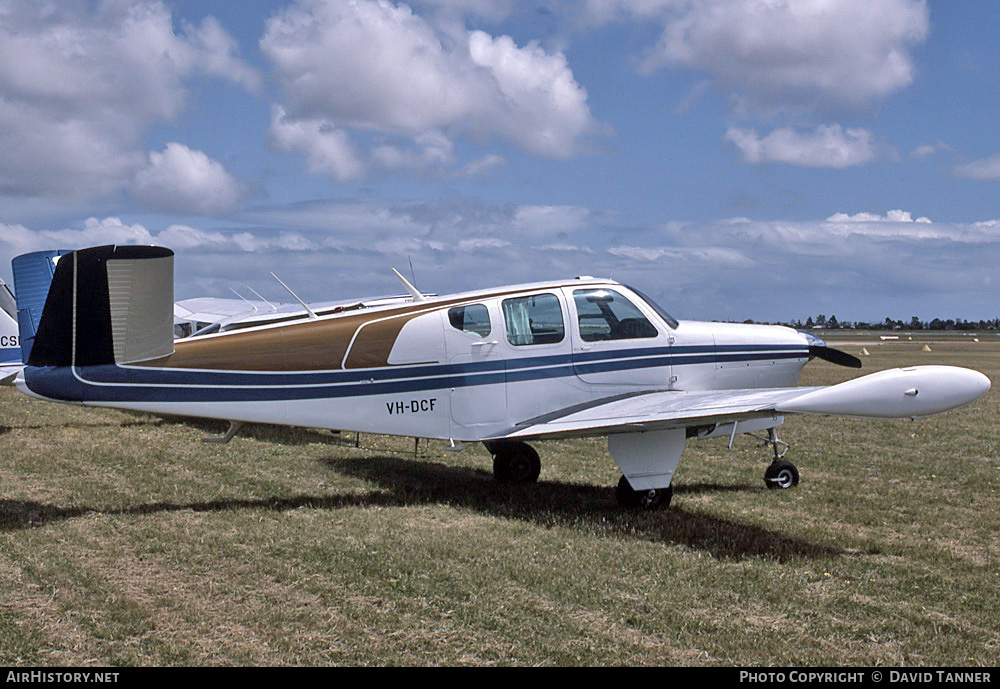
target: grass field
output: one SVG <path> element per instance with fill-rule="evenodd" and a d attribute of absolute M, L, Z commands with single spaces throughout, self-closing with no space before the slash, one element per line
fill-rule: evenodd
<path fill-rule="evenodd" d="M 539 443 L 543 466 L 539 484 L 527 487 L 497 486 L 481 446 L 448 453 L 441 443 L 422 441 L 416 458 L 412 439 L 336 435 L 309 430 L 250 427 L 226 446 L 201 443 L 199 437 L 223 431 L 224 425 L 43 403 L 0 387 L 0 664 L 63 665 L 480 664 L 553 665 L 996 665 L 1000 654 L 1000 402 L 997 390 L 967 408 L 915 423 L 790 417 L 781 432 L 803 477 L 797 489 L 769 492 L 761 479 L 771 453 L 751 439 L 690 442 L 677 474 L 672 508 L 656 513 L 624 512 L 616 506 L 613 487 L 619 477 L 602 439 Z M 864 373 L 913 362 L 970 365 L 1000 382 L 1000 338 L 936 338 L 926 353 L 917 337 L 868 347 Z M 826 384 L 857 375 L 855 371 L 813 361 L 800 383 Z"/>

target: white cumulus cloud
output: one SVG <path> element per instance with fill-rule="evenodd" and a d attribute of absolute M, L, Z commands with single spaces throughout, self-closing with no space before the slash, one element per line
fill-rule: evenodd
<path fill-rule="evenodd" d="M 790 128 L 778 128 L 763 136 L 753 129 L 732 127 L 725 133 L 725 139 L 736 146 L 744 161 L 752 164 L 767 163 L 781 163 L 799 166 L 842 169 L 867 164 L 879 158 L 879 148 L 871 132 L 861 128 L 843 129 L 839 124 L 819 126 L 812 132 L 803 132 Z"/>
<path fill-rule="evenodd" d="M 946 143 L 939 140 L 932 144 L 922 144 L 913 149 L 909 154 L 911 158 L 920 159 L 925 159 L 939 152 L 952 150 L 952 147 Z"/>
<path fill-rule="evenodd" d="M 827 218 L 828 222 L 841 222 L 862 223 L 879 222 L 910 223 L 912 222 L 930 224 L 932 221 L 928 218 L 923 216 L 913 219 L 911 212 L 897 209 L 888 211 L 885 216 L 866 212 L 850 215 L 843 213 L 837 213 Z"/>
<path fill-rule="evenodd" d="M 347 133 L 323 119 L 287 119 L 285 108 L 275 105 L 272 109 L 272 118 L 270 130 L 272 140 L 277 149 L 286 152 L 298 152 L 306 155 L 310 172 L 326 174 L 339 182 L 357 179 L 363 176 L 365 167 Z"/>
<path fill-rule="evenodd" d="M 915 70 L 910 50 L 924 42 L 930 30 L 927 4 L 920 0 L 798 0 L 791 2 L 772 0 L 621 0 L 592 2 L 594 16 L 612 17 L 626 14 L 659 20 L 663 27 L 659 41 L 642 64 L 647 71 L 667 67 L 687 67 L 710 74 L 721 87 L 738 91 L 752 103 L 769 107 L 814 103 L 857 108 L 911 84 Z"/>
<path fill-rule="evenodd" d="M 983 159 L 976 160 L 956 166 L 952 171 L 958 176 L 976 180 L 985 181 L 1000 180 L 1000 152 Z"/>
<path fill-rule="evenodd" d="M 495 136 L 533 155 L 561 158 L 583 151 L 586 139 L 600 130 L 587 105 L 587 93 L 576 81 L 562 53 L 549 54 L 536 43 L 518 47 L 511 38 L 462 29 L 439 29 L 404 5 L 381 1 L 300 0 L 269 19 L 259 46 L 273 66 L 284 97 L 272 120 L 272 136 L 280 150 L 304 152 L 311 171 L 329 173 L 337 182 L 356 178 L 368 168 L 392 169 L 452 163 L 454 140 L 461 135 L 482 143 Z M 374 133 L 381 139 L 373 146 L 366 141 Z"/>
<path fill-rule="evenodd" d="M 173 118 L 188 104 L 187 79 L 199 75 L 218 77 L 255 91 L 260 85 L 259 73 L 236 56 L 236 43 L 211 16 L 197 26 L 185 24 L 175 32 L 171 12 L 162 2 L 39 3 L 16 0 L 5 0 L 0 7 L 0 194 L 85 199 L 103 196 L 123 187 L 132 173 L 146 162 L 138 141 L 151 124 Z"/>
<path fill-rule="evenodd" d="M 535 42 L 521 48 L 508 36 L 493 37 L 481 31 L 472 31 L 468 39 L 469 52 L 474 63 L 485 68 L 491 82 L 497 89 L 493 95 L 493 101 L 474 115 L 481 121 L 479 125 L 488 132 L 496 131 L 532 154 L 550 157 L 566 157 L 579 151 L 579 140 L 597 127 L 586 104 L 587 93 L 576 81 L 562 53 L 549 55 Z"/>
<path fill-rule="evenodd" d="M 550 206 L 526 205 L 517 208 L 511 220 L 510 229 L 513 233 L 529 236 L 548 236 L 572 232 L 587 226 L 593 219 L 593 214 L 589 209 L 576 206 Z"/>
<path fill-rule="evenodd" d="M 229 212 L 236 207 L 242 195 L 241 185 L 219 162 L 208 157 L 205 153 L 175 142 L 168 143 L 163 152 L 149 152 L 149 164 L 137 172 L 132 187 L 132 194 L 148 208 L 168 212 L 187 214 L 214 215 Z"/>

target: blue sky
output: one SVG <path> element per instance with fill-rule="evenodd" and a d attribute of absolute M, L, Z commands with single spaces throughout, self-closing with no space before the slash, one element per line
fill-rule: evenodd
<path fill-rule="evenodd" d="M 833 313 L 841 320 L 1000 317 L 996 268 L 1000 254 L 1000 79 L 1000 4 L 903 0 L 586 0 L 578 1 L 430 0 L 406 4 L 375 0 L 28 2 L 0 0 L 0 275 L 9 280 L 9 258 L 27 251 L 108 243 L 158 243 L 176 250 L 176 297 L 249 295 L 247 285 L 274 299 L 283 298 L 270 270 L 309 300 L 330 300 L 399 292 L 389 268 L 413 269 L 419 288 L 436 293 L 584 274 L 611 277 L 640 287 L 681 318 L 786 320 Z"/>

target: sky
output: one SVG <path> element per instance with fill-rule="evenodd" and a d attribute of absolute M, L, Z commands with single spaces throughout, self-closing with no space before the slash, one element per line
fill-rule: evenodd
<path fill-rule="evenodd" d="M 1000 76 L 1000 3 L 902 0 L 426 0 L 407 3 L 370 0 L 0 1 L 0 276 L 10 282 L 10 258 L 29 251 L 120 243 L 158 244 L 175 250 L 175 298 L 253 296 L 250 287 L 271 300 L 289 300 L 272 271 L 307 301 L 329 301 L 402 292 L 390 269 L 398 268 L 423 291 L 441 293 L 584 275 L 613 278 L 647 292 L 680 319 L 782 321 L 833 314 L 840 320 L 1000 317 Z"/>

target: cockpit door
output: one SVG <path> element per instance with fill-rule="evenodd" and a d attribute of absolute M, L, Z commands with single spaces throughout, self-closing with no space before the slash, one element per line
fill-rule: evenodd
<path fill-rule="evenodd" d="M 593 286 L 567 289 L 567 297 L 573 308 L 573 367 L 578 379 L 591 384 L 631 387 L 638 386 L 670 387 L 672 373 L 671 350 L 671 336 L 668 327 L 638 298 L 617 287 Z"/>

